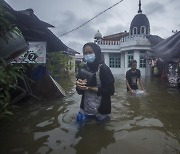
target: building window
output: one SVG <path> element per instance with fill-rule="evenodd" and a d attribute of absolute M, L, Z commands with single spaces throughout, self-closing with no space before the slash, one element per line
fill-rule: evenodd
<path fill-rule="evenodd" d="M 121 54 L 109 54 L 109 67 L 112 68 L 120 68 L 121 66 Z"/>
<path fill-rule="evenodd" d="M 140 59 L 139 64 L 140 69 L 141 68 L 145 68 L 146 66 L 145 52 L 146 51 L 140 51 L 139 55 L 140 55 L 139 61 Z"/>
<path fill-rule="evenodd" d="M 137 33 L 137 27 L 134 27 L 133 30 L 133 35 L 136 35 Z"/>
<path fill-rule="evenodd" d="M 128 59 L 128 67 L 130 68 L 131 67 L 130 64 L 131 60 L 135 59 L 134 58 L 134 51 L 128 51 L 128 57 L 127 55 Z"/>
<path fill-rule="evenodd" d="M 141 31 L 140 29 L 141 33 L 142 34 L 146 34 L 146 27 L 145 26 L 141 26 Z"/>

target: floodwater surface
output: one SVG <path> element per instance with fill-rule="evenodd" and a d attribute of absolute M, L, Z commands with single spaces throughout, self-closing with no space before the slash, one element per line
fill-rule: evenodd
<path fill-rule="evenodd" d="M 0 153 L 3 154 L 70 154 L 180 154 L 180 90 L 173 88 L 168 88 L 165 80 L 148 78 L 143 79 L 144 84 L 147 94 L 144 96 L 139 96 L 137 97 L 128 95 L 126 91 L 125 79 L 122 75 L 121 77 L 116 77 L 116 81 L 115 85 L 116 89 L 116 93 L 112 98 L 112 112 L 110 121 L 99 123 L 93 120 L 82 126 L 78 126 L 75 122 L 76 116 L 79 110 L 81 96 L 76 93 L 74 84 L 73 84 L 67 88 L 67 96 L 61 99 L 55 100 L 38 102 L 34 101 L 22 104 L 17 110 L 12 121 L 0 121 Z"/>

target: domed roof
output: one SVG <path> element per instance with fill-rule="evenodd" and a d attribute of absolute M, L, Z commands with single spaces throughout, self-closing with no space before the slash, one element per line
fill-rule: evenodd
<path fill-rule="evenodd" d="M 144 27 L 145 29 L 143 33 L 148 34 L 150 34 L 150 24 L 148 19 L 146 15 L 144 14 L 142 14 L 141 5 L 141 1 L 139 1 L 139 8 L 138 13 L 133 19 L 130 26 L 130 33 L 133 34 L 134 34 L 133 31 L 134 28 L 137 28 L 137 33 L 135 34 L 141 34 L 141 28 Z"/>
<path fill-rule="evenodd" d="M 101 39 L 102 38 L 102 34 L 98 31 L 100 30 L 98 30 L 94 37 L 94 39 Z"/>
<path fill-rule="evenodd" d="M 139 28 L 140 30 L 141 26 L 145 26 L 147 29 L 150 28 L 150 24 L 148 19 L 145 14 L 140 14 L 142 13 L 138 14 L 133 18 L 133 19 L 130 26 L 130 30 L 131 30 L 135 27 L 137 27 L 138 30 Z"/>

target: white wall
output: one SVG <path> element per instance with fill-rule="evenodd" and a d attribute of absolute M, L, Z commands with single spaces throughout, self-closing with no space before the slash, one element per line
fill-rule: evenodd
<path fill-rule="evenodd" d="M 109 66 L 109 53 L 104 53 L 104 61 L 107 66 Z"/>
<path fill-rule="evenodd" d="M 116 75 L 120 75 L 118 74 L 124 75 L 126 74 L 126 70 L 127 72 L 130 68 L 128 66 L 128 52 L 122 52 L 121 55 L 121 68 L 110 68 L 113 74 Z M 151 74 L 151 67 L 147 64 L 146 63 L 146 68 L 139 68 L 140 58 L 139 54 L 139 50 L 135 50 L 134 53 L 134 58 L 137 62 L 137 68 L 141 71 L 141 75 L 144 76 L 150 76 Z M 104 61 L 107 66 L 109 66 L 109 53 L 104 53 Z"/>
<path fill-rule="evenodd" d="M 109 65 L 109 53 L 121 53 L 121 68 L 110 68 L 113 74 L 125 74 L 127 70 L 131 69 L 129 68 L 128 67 L 128 51 L 134 51 L 134 58 L 137 62 L 137 68 L 140 69 L 142 76 L 146 75 L 149 76 L 151 75 L 151 69 L 149 65 L 147 64 L 146 63 L 146 68 L 139 68 L 140 57 L 139 56 L 139 51 L 146 50 L 144 51 L 149 50 L 147 51 L 151 50 L 151 45 L 149 41 L 146 37 L 147 36 L 141 35 L 136 35 L 134 36 L 129 36 L 124 38 L 120 40 L 120 43 L 116 45 L 112 45 L 111 43 L 105 44 L 99 44 L 101 48 L 103 53 L 104 53 L 105 62 L 108 67 Z"/>

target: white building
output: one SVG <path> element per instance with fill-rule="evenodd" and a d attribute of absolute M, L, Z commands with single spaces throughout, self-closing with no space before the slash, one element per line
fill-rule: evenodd
<path fill-rule="evenodd" d="M 130 69 L 129 62 L 133 59 L 137 60 L 137 68 L 141 70 L 141 74 L 145 76 L 149 76 L 151 73 L 151 68 L 148 64 L 145 58 L 147 53 L 147 52 L 151 51 L 152 43 L 152 42 L 157 40 L 158 38 L 160 41 L 160 37 L 159 37 L 155 35 L 150 35 L 150 24 L 148 19 L 145 14 L 142 13 L 141 6 L 141 1 L 139 0 L 139 8 L 138 13 L 133 19 L 130 26 L 129 32 L 123 32 L 115 34 L 102 37 L 101 33 L 99 31 L 96 33 L 94 38 L 96 43 L 99 45 L 102 51 L 102 55 L 104 59 L 104 61 L 110 68 L 113 74 L 125 74 L 128 69 Z"/>

